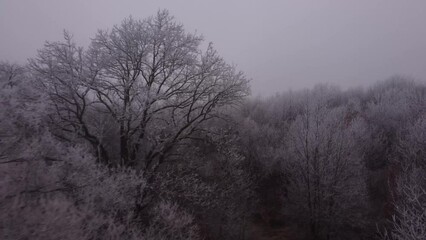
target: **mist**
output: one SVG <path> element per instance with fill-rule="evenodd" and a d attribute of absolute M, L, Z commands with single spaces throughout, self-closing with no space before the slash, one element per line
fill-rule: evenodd
<path fill-rule="evenodd" d="M 0 206 L 0 239 L 123 240 L 363 240 L 426 240 L 426 54 L 425 1 L 374 1 L 230 1 L 43 1 L 0 1 Z"/>
<path fill-rule="evenodd" d="M 108 29 L 130 15 L 139 19 L 149 16 L 160 9 L 168 9 L 187 31 L 201 33 L 208 42 L 212 42 L 226 60 L 238 66 L 252 81 L 252 95 L 269 95 L 290 89 L 295 90 L 312 86 L 318 83 L 329 83 L 344 87 L 365 86 L 376 81 L 386 79 L 394 75 L 401 75 L 425 81 L 426 75 L 426 28 L 424 28 L 426 3 L 422 1 L 400 1 L 396 0 L 380 1 L 248 1 L 244 0 L 222 1 L 102 1 L 98 0 L 90 1 L 5 1 L 0 2 L 0 59 L 24 64 L 27 58 L 33 57 L 46 40 L 51 41 L 61 40 L 64 28 L 72 33 L 79 44 L 86 47 L 98 29 Z"/>

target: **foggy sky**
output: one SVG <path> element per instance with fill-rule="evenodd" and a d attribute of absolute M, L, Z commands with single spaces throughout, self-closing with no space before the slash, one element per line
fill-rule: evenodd
<path fill-rule="evenodd" d="M 268 95 L 290 89 L 298 89 L 326 82 L 345 87 L 371 84 L 378 80 L 383 80 L 393 75 L 398 74 L 412 77 L 422 81 L 426 80 L 426 1 L 422 0 L 313 0 L 309 1 L 297 0 L 257 0 L 115 0 L 0 0 L 0 60 L 7 60 L 11 62 L 25 63 L 27 58 L 34 57 L 37 49 L 41 48 L 46 40 L 52 41 L 60 40 L 64 29 L 70 30 L 78 44 L 87 45 L 98 29 L 110 28 L 130 15 L 141 19 L 153 15 L 160 9 L 168 9 L 177 20 L 184 25 L 187 31 L 201 33 L 208 42 L 212 41 L 220 53 L 228 62 L 235 64 L 252 80 L 252 91 L 254 95 Z"/>

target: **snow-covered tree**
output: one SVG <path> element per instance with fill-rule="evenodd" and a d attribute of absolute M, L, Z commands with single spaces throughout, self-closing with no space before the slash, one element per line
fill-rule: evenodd
<path fill-rule="evenodd" d="M 359 220 L 362 213 L 362 205 L 366 196 L 366 188 L 364 182 L 365 171 L 359 149 L 359 143 L 365 131 L 365 124 L 358 118 L 348 118 L 348 110 L 344 107 L 327 108 L 327 103 L 330 98 L 326 95 L 330 93 L 324 88 L 306 94 L 304 112 L 298 116 L 290 128 L 283 156 L 283 167 L 289 183 L 287 187 L 288 203 L 298 209 L 295 213 L 308 224 L 312 238 L 332 237 L 339 231 L 339 227 L 351 222 L 353 226 L 360 224 Z"/>
<path fill-rule="evenodd" d="M 408 127 L 406 135 L 402 136 L 398 143 L 397 153 L 393 159 L 392 164 L 398 171 L 389 182 L 392 192 L 392 197 L 393 211 L 388 228 L 381 232 L 382 237 L 387 240 L 400 240 L 405 239 L 416 240 L 426 238 L 426 179 L 424 175 L 426 168 L 426 154 L 425 150 L 426 142 L 426 119 L 420 115 L 420 117 L 412 126 Z"/>
<path fill-rule="evenodd" d="M 56 110 L 55 120 L 65 132 L 74 132 L 88 141 L 98 152 L 98 158 L 108 162 L 105 144 L 95 133 L 87 117 L 90 111 L 100 115 L 107 115 L 114 121 L 119 137 L 120 164 L 128 166 L 136 166 L 151 172 L 155 171 L 178 144 L 183 143 L 195 133 L 202 130 L 204 122 L 220 116 L 218 109 L 222 106 L 236 103 L 248 94 L 248 82 L 244 75 L 222 59 L 210 44 L 205 52 L 200 50 L 202 38 L 195 34 L 186 33 L 182 25 L 175 22 L 174 18 L 166 11 L 159 11 L 156 16 L 142 20 L 126 19 L 119 25 L 114 26 L 111 31 L 99 31 L 86 51 L 74 44 L 68 34 L 65 35 L 65 42 L 47 43 L 36 58 L 31 61 L 32 68 L 51 97 L 51 101 Z"/>
<path fill-rule="evenodd" d="M 418 240 L 426 238 L 426 229 L 425 225 L 426 219 L 426 180 L 424 176 L 424 169 L 418 168 L 411 168 L 413 167 L 404 170 L 397 180 L 394 186 L 394 211 L 387 229 L 380 231 L 379 232 L 384 240 Z"/>

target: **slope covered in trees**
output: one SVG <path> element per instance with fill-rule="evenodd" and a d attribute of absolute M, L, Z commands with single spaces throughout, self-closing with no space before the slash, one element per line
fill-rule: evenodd
<path fill-rule="evenodd" d="M 320 85 L 304 91 L 288 92 L 264 99 L 248 98 L 249 90 L 247 77 L 222 59 L 211 45 L 202 51 L 202 37 L 186 32 L 165 10 L 145 20 L 127 19 L 110 30 L 98 32 L 87 49 L 79 47 L 66 32 L 62 42 L 48 42 L 26 66 L 0 63 L 0 236 L 4 239 L 322 239 L 425 239 L 426 205 L 426 85 L 396 76 L 365 89 L 341 90 L 336 86 Z"/>

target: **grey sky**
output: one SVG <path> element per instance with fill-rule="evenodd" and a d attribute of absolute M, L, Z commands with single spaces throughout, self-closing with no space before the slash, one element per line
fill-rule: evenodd
<path fill-rule="evenodd" d="M 422 0 L 294 0 L 173 0 L 48 0 L 0 0 L 0 60 L 24 63 L 27 58 L 35 56 L 36 50 L 42 46 L 45 40 L 61 40 L 63 28 L 69 30 L 80 44 L 87 45 L 98 29 L 109 28 L 129 15 L 139 19 L 155 14 L 158 9 L 165 8 L 191 32 L 196 31 L 204 35 L 207 41 L 211 41 L 227 61 L 235 64 L 252 79 L 252 89 L 254 94 L 271 94 L 289 89 L 297 89 L 310 86 L 322 82 L 334 83 L 344 87 L 363 85 L 384 79 L 395 74 L 407 75 L 422 81 L 426 80 L 426 1 Z"/>

